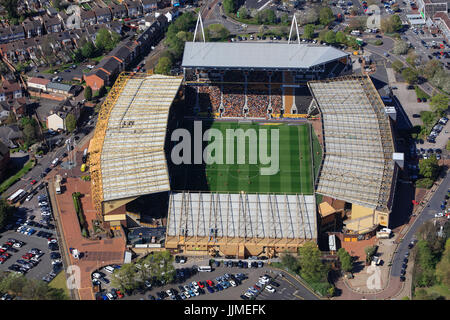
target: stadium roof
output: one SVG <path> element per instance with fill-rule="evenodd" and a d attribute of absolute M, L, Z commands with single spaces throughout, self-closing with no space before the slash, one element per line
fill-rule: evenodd
<path fill-rule="evenodd" d="M 213 235 L 217 237 L 261 238 L 284 239 L 317 239 L 317 232 L 315 206 L 315 199 L 313 195 L 298 195 L 251 194 L 241 193 L 237 194 L 217 193 L 193 193 L 183 192 L 170 194 L 167 236 L 191 236 L 208 237 Z"/>
<path fill-rule="evenodd" d="M 160 75 L 151 75 L 151 76 L 129 79 L 112 108 L 105 133 L 101 157 L 101 171 L 103 191 L 103 201 L 127 198 L 157 192 L 170 190 L 168 174 L 164 150 L 164 143 L 169 109 L 180 86 L 182 78 L 171 77 Z"/>
<path fill-rule="evenodd" d="M 284 70 L 301 69 L 309 68 L 342 58 L 349 54 L 332 47 L 320 45 L 304 44 L 271 43 L 269 42 L 238 42 L 234 43 L 222 42 L 186 42 L 182 63 L 182 67 L 247 69 L 280 69 Z"/>
<path fill-rule="evenodd" d="M 324 160 L 318 180 L 316 191 L 317 193 L 385 212 L 389 212 L 392 205 L 392 185 L 395 173 L 395 165 L 393 159 L 394 147 L 389 117 L 384 113 L 384 105 L 369 77 L 363 76 L 353 76 L 321 81 L 312 81 L 308 83 L 312 93 L 318 104 L 322 115 L 324 143 Z"/>

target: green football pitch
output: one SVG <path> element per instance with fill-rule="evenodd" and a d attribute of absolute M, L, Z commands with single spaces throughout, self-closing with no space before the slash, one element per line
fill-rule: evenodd
<path fill-rule="evenodd" d="M 208 128 L 218 129 L 226 140 L 227 129 L 241 129 L 245 132 L 253 130 L 258 138 L 258 148 L 259 148 L 260 129 L 265 129 L 267 133 L 267 139 L 262 139 L 267 142 L 267 155 L 279 158 L 278 170 L 275 174 L 265 175 L 261 174 L 261 168 L 269 168 L 271 164 L 260 164 L 259 149 L 257 150 L 256 163 L 251 164 L 250 157 L 250 138 L 245 138 L 245 159 L 244 164 L 237 164 L 237 153 L 242 154 L 243 148 L 236 139 L 229 147 L 226 141 L 223 148 L 223 164 L 183 165 L 170 165 L 172 190 L 184 190 L 238 193 L 242 191 L 249 193 L 313 194 L 312 164 L 310 138 L 310 124 L 297 125 L 277 124 L 266 125 L 257 123 L 219 122 L 213 122 L 206 125 L 204 121 L 203 132 Z M 274 129 L 279 131 L 278 148 L 274 148 L 273 155 L 272 150 L 271 139 Z M 234 147 L 234 161 L 226 161 L 227 148 Z M 186 123 L 183 127 L 193 133 L 192 123 Z M 203 147 L 207 146 L 206 142 Z"/>

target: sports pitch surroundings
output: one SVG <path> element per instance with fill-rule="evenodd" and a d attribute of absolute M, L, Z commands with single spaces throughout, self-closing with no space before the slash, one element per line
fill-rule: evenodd
<path fill-rule="evenodd" d="M 225 140 L 227 129 L 241 129 L 245 130 L 254 129 L 259 139 L 259 129 L 267 129 L 267 155 L 271 156 L 271 134 L 275 128 L 279 130 L 279 172 L 272 175 L 261 175 L 260 168 L 270 167 L 270 164 L 266 165 L 261 164 L 258 155 L 256 164 L 249 164 L 249 138 L 245 138 L 245 164 L 237 164 L 238 143 L 236 138 L 234 145 L 234 164 L 227 164 L 225 160 L 227 152 L 226 143 L 224 143 L 223 152 L 224 164 L 198 165 L 175 165 L 169 162 L 172 190 L 208 191 L 226 193 L 237 193 L 243 191 L 247 193 L 313 194 L 313 177 L 312 168 L 313 164 L 311 152 L 310 132 L 311 128 L 309 124 L 297 124 L 293 125 L 283 124 L 276 124 L 203 121 L 202 126 L 203 133 L 211 127 L 220 130 Z M 185 121 L 183 127 L 189 130 L 193 138 L 193 122 Z M 205 142 L 203 148 L 209 144 Z"/>

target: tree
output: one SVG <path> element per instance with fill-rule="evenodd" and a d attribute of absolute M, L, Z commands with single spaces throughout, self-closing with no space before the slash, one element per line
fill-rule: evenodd
<path fill-rule="evenodd" d="M 333 21 L 334 21 L 334 16 L 332 11 L 330 7 L 323 7 L 320 9 L 319 16 L 319 20 L 322 25 L 327 25 Z"/>
<path fill-rule="evenodd" d="M 406 59 L 407 63 L 414 67 L 416 67 L 418 59 L 420 59 L 420 58 L 413 50 L 409 51 Z"/>
<path fill-rule="evenodd" d="M 248 19 L 250 16 L 248 10 L 245 6 L 241 6 L 237 13 L 237 16 L 242 19 Z"/>
<path fill-rule="evenodd" d="M 448 108 L 449 104 L 449 99 L 446 95 L 440 94 L 435 94 L 431 99 L 430 104 L 431 108 L 435 113 L 440 115 L 441 116 L 445 114 Z"/>
<path fill-rule="evenodd" d="M 395 42 L 393 49 L 393 53 L 397 55 L 403 55 L 407 53 L 409 48 L 409 46 L 406 42 L 402 40 L 399 40 Z"/>
<path fill-rule="evenodd" d="M 443 66 L 441 62 L 436 59 L 433 59 L 428 61 L 423 69 L 423 76 L 429 80 L 431 80 L 438 71 L 442 69 Z"/>
<path fill-rule="evenodd" d="M 450 238 L 448 238 L 445 244 L 445 249 L 441 257 L 441 259 L 436 266 L 436 277 L 439 282 L 444 285 L 448 288 L 450 287 Z"/>
<path fill-rule="evenodd" d="M 316 244 L 312 242 L 306 242 L 303 246 L 299 248 L 299 256 L 300 274 L 302 278 L 309 282 L 314 283 L 318 283 L 326 281 L 329 269 L 327 265 L 323 264 L 320 258 L 321 254 Z"/>
<path fill-rule="evenodd" d="M 399 31 L 402 27 L 402 23 L 400 17 L 397 15 L 392 15 L 388 17 L 381 20 L 381 30 L 386 33 L 391 33 Z"/>
<path fill-rule="evenodd" d="M 325 41 L 330 44 L 334 44 L 336 41 L 336 36 L 334 31 L 333 30 L 329 30 L 325 35 Z"/>
<path fill-rule="evenodd" d="M 392 68 L 393 68 L 395 72 L 400 73 L 402 71 L 403 67 L 403 63 L 399 60 L 395 60 L 392 64 Z"/>
<path fill-rule="evenodd" d="M 172 61 L 167 57 L 161 57 L 158 61 L 158 62 L 154 70 L 156 74 L 170 75 L 172 67 Z"/>
<path fill-rule="evenodd" d="M 91 41 L 87 41 L 82 47 L 81 50 L 81 54 L 82 52 L 83 57 L 87 58 L 91 58 L 95 56 L 96 51 L 96 47 L 94 45 Z"/>
<path fill-rule="evenodd" d="M 236 5 L 235 0 L 224 0 L 223 3 L 223 7 L 226 13 L 230 14 L 231 13 L 235 13 L 237 8 L 236 9 Z"/>
<path fill-rule="evenodd" d="M 258 24 L 274 24 L 276 21 L 276 16 L 274 11 L 270 9 L 265 9 L 261 11 L 258 11 L 255 17 Z"/>
<path fill-rule="evenodd" d="M 4 272 L 0 277 L 0 292 L 12 294 L 18 296 L 24 300 L 67 300 L 68 298 L 62 289 L 53 288 L 44 282 L 40 280 L 32 279 L 28 279 L 24 276 L 20 274 Z"/>
<path fill-rule="evenodd" d="M 312 39 L 314 35 L 315 29 L 314 25 L 310 24 L 309 24 L 304 27 L 303 36 L 304 38 L 308 39 Z"/>
<path fill-rule="evenodd" d="M 120 269 L 115 269 L 113 274 L 111 278 L 111 283 L 115 288 L 119 288 L 125 291 L 131 291 L 138 287 L 138 282 L 136 278 L 136 268 L 135 264 L 131 263 L 123 264 Z"/>
<path fill-rule="evenodd" d="M 419 174 L 424 177 L 427 178 L 431 179 L 434 181 L 438 178 L 439 170 L 439 168 L 438 161 L 434 155 L 433 155 L 426 159 L 420 160 L 419 165 Z"/>
<path fill-rule="evenodd" d="M 0 228 L 3 228 L 6 223 L 7 219 L 11 216 L 14 210 L 14 207 L 9 206 L 5 200 L 4 199 L 0 199 Z"/>
<path fill-rule="evenodd" d="M 104 97 L 107 93 L 107 91 L 104 85 L 102 86 L 101 86 L 98 92 L 98 97 L 100 98 Z"/>
<path fill-rule="evenodd" d="M 18 7 L 18 0 L 1 0 L 0 3 L 5 9 L 8 15 L 8 18 L 12 19 L 13 18 L 17 19 L 19 17 L 17 9 Z"/>
<path fill-rule="evenodd" d="M 342 31 L 338 31 L 336 34 L 336 42 L 340 44 L 345 44 L 347 40 L 346 37 L 346 36 Z"/>
<path fill-rule="evenodd" d="M 220 24 L 212 24 L 207 28 L 209 31 L 209 35 L 212 40 L 224 40 L 228 39 L 230 33 L 227 28 Z"/>
<path fill-rule="evenodd" d="M 72 113 L 69 113 L 66 117 L 65 122 L 67 131 L 69 132 L 73 132 L 75 130 L 77 121 L 75 117 Z"/>
<path fill-rule="evenodd" d="M 108 52 L 115 48 L 117 44 L 120 40 L 120 36 L 117 32 L 111 31 L 105 28 L 101 28 L 98 32 L 96 36 L 95 45 L 97 49 L 103 52 Z"/>
<path fill-rule="evenodd" d="M 84 90 L 84 96 L 87 101 L 91 101 L 92 99 L 92 90 L 90 86 L 86 86 Z"/>
<path fill-rule="evenodd" d="M 402 77 L 404 78 L 407 83 L 411 85 L 417 83 L 418 79 L 418 74 L 416 70 L 408 67 L 408 68 L 403 69 L 402 73 Z"/>
<path fill-rule="evenodd" d="M 372 258 L 375 254 L 377 250 L 377 246 L 369 246 L 364 249 L 366 256 L 366 262 L 370 262 Z"/>
<path fill-rule="evenodd" d="M 347 272 L 351 272 L 353 267 L 352 258 L 348 252 L 343 248 L 340 248 L 337 252 L 338 257 L 341 264 L 341 268 L 342 270 Z"/>
<path fill-rule="evenodd" d="M 25 117 L 21 119 L 21 123 L 23 130 L 22 129 L 25 142 L 28 146 L 31 145 L 36 142 L 37 138 L 37 134 L 36 132 L 37 128 L 37 124 L 35 120 L 34 119 Z"/>
<path fill-rule="evenodd" d="M 319 20 L 319 15 L 315 9 L 313 8 L 308 8 L 306 11 L 304 20 L 304 24 L 316 24 Z"/>
<path fill-rule="evenodd" d="M 286 267 L 293 272 L 297 273 L 299 268 L 299 261 L 291 254 L 286 252 L 286 253 L 282 255 L 281 260 L 282 265 Z"/>
<path fill-rule="evenodd" d="M 367 18 L 363 17 L 353 17 L 355 18 L 351 18 L 349 24 L 349 29 L 352 30 L 358 30 L 362 31 L 365 29 L 367 22 Z"/>

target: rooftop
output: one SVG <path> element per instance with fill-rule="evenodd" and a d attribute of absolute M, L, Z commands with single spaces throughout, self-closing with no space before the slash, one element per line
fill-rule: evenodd
<path fill-rule="evenodd" d="M 317 193 L 384 212 L 389 212 L 392 204 L 391 191 L 394 175 L 394 163 L 393 159 L 394 147 L 389 117 L 384 113 L 384 104 L 369 77 L 363 76 L 353 76 L 321 81 L 312 81 L 308 83 L 312 93 L 317 102 L 322 115 L 322 120 L 324 140 L 324 160 L 316 188 Z"/>
<path fill-rule="evenodd" d="M 182 82 L 181 78 L 171 77 L 160 75 L 129 78 L 111 109 L 103 142 L 100 165 L 102 181 L 103 201 L 126 198 L 170 190 L 169 180 L 164 150 L 164 143 L 169 109 Z"/>
<path fill-rule="evenodd" d="M 315 199 L 313 195 L 298 195 L 253 194 L 241 193 L 234 194 L 222 193 L 198 193 L 183 192 L 170 194 L 167 230 L 167 236 L 231 237 L 248 238 L 293 239 L 307 239 L 312 240 L 317 239 L 317 232 L 315 206 Z"/>
<path fill-rule="evenodd" d="M 335 48 L 321 45 L 303 44 L 272 43 L 266 42 L 213 42 L 186 42 L 185 47 L 182 64 L 183 67 L 228 68 L 258 69 L 278 69 L 287 70 L 309 68 L 348 56 L 348 54 Z"/>

